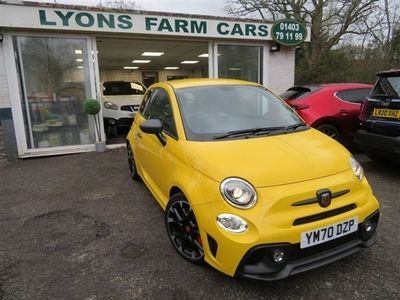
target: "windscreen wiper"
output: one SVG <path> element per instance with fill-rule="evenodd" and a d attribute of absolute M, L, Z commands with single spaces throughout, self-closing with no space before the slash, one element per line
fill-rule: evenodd
<path fill-rule="evenodd" d="M 277 132 L 285 132 L 286 128 L 287 127 L 281 126 L 277 127 L 266 127 L 256 128 L 246 129 L 231 131 L 226 134 L 225 134 L 218 136 L 213 137 L 214 140 L 223 139 L 230 137 L 244 136 L 258 134 L 256 135 L 265 134 L 271 134 Z"/>
<path fill-rule="evenodd" d="M 231 131 L 226 134 L 218 136 L 213 137 L 214 140 L 223 139 L 230 137 L 235 137 L 253 135 L 270 135 L 282 133 L 286 134 L 287 133 L 291 131 L 293 131 L 300 127 L 308 127 L 304 122 L 300 122 L 295 124 L 287 126 L 266 127 L 256 128 L 247 129 Z"/>
<path fill-rule="evenodd" d="M 287 133 L 292 130 L 294 131 L 295 130 L 300 127 L 306 127 L 308 128 L 307 124 L 304 123 L 304 122 L 301 122 L 291 125 L 285 127 L 285 133 Z"/>

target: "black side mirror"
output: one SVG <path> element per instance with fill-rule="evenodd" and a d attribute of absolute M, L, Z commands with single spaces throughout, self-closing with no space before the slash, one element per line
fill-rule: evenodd
<path fill-rule="evenodd" d="M 166 140 L 164 136 L 162 134 L 163 127 L 162 122 L 158 119 L 149 119 L 140 124 L 140 128 L 144 133 L 151 134 L 155 134 L 163 146 L 167 145 L 166 144 Z"/>
<path fill-rule="evenodd" d="M 163 128 L 162 122 L 158 119 L 148 119 L 150 120 L 146 120 L 140 124 L 140 128 L 144 133 L 153 134 L 158 134 L 162 132 L 162 128 Z"/>

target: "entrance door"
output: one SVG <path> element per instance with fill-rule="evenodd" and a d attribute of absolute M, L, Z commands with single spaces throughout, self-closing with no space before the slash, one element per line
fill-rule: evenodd
<path fill-rule="evenodd" d="M 83 103 L 86 99 L 96 98 L 95 89 L 92 50 L 89 38 L 67 37 L 23 36 L 13 36 L 13 43 L 16 56 L 16 66 L 19 79 L 20 89 L 21 109 L 24 122 L 24 133 L 18 136 L 25 136 L 25 152 L 30 153 L 47 149 L 48 152 L 70 149 L 64 152 L 73 152 L 77 145 L 86 145 L 93 144 L 95 140 L 95 133 L 93 121 L 93 117 L 89 116 L 84 112 Z"/>
<path fill-rule="evenodd" d="M 159 81 L 159 79 L 158 72 L 142 72 L 143 84 L 147 87 L 148 87 L 155 83 Z"/>
<path fill-rule="evenodd" d="M 243 45 L 217 44 L 218 73 L 218 78 L 227 78 L 245 80 L 262 84 L 263 82 L 262 74 L 263 66 L 263 46 Z"/>

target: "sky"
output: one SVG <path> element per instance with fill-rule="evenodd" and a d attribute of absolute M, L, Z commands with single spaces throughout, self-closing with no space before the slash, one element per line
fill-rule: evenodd
<path fill-rule="evenodd" d="M 198 14 L 218 16 L 228 16 L 224 9 L 226 4 L 226 0 L 134 0 L 138 7 L 138 9 L 147 10 L 167 12 L 181 13 L 192 14 Z M 61 4 L 68 4 L 91 5 L 95 6 L 99 4 L 100 0 L 57 0 L 53 1 L 49 0 L 35 0 L 38 2 L 49 2 Z M 111 0 L 101 0 L 102 2 L 103 4 Z"/>

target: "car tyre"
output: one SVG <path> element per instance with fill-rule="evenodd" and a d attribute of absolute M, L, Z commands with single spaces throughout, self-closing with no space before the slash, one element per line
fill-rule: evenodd
<path fill-rule="evenodd" d="M 193 263 L 200 264 L 204 263 L 204 252 L 199 230 L 195 216 L 190 204 L 186 198 L 182 193 L 177 193 L 171 197 L 165 211 L 165 223 L 169 239 L 177 252 L 187 260 Z"/>
<path fill-rule="evenodd" d="M 130 169 L 131 177 L 134 181 L 138 181 L 140 180 L 140 176 L 137 170 L 132 149 L 128 141 L 127 148 L 128 164 Z"/>
<path fill-rule="evenodd" d="M 328 124 L 321 124 L 317 126 L 316 125 L 316 129 L 327 135 L 333 139 L 339 141 L 340 139 L 340 132 L 335 126 Z"/>
<path fill-rule="evenodd" d="M 107 132 L 110 137 L 117 137 L 118 133 L 117 126 L 113 125 L 108 125 L 107 128 Z"/>

